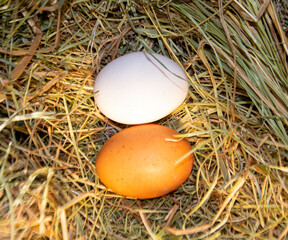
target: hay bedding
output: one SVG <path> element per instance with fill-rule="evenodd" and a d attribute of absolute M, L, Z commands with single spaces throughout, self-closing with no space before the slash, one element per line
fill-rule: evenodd
<path fill-rule="evenodd" d="M 0 2 L 1 30 L 0 155 L 0 239 L 288 239 L 287 130 L 287 40 L 283 29 L 287 28 L 287 2 L 255 1 L 91 1 L 13 1 L 5 0 Z M 93 83 L 95 76 L 103 66 L 115 58 L 129 52 L 139 50 L 152 51 L 166 55 L 183 65 L 190 77 L 190 90 L 186 102 L 172 114 L 158 123 L 172 128 L 178 131 L 192 143 L 195 160 L 191 176 L 178 190 L 161 198 L 146 200 L 127 199 L 106 190 L 95 174 L 94 164 L 97 153 L 106 140 L 125 126 L 109 121 L 96 108 L 93 98 Z"/>

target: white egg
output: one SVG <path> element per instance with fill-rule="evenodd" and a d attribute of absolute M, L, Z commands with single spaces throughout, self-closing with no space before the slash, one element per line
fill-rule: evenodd
<path fill-rule="evenodd" d="M 114 60 L 105 66 L 100 72 L 96 78 L 94 86 L 96 104 L 102 113 L 112 120 L 125 124 L 140 124 L 154 122 L 170 114 L 183 103 L 187 95 L 189 86 L 185 72 L 176 62 L 162 55 L 153 53 L 153 55 L 146 52 L 134 52 L 122 56 Z"/>

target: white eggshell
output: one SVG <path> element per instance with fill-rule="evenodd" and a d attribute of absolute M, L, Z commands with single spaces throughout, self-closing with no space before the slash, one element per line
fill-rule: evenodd
<path fill-rule="evenodd" d="M 187 95 L 189 87 L 185 72 L 177 63 L 165 56 L 153 53 L 153 56 L 146 52 L 134 52 L 122 56 L 114 60 L 105 66 L 100 72 L 96 78 L 94 86 L 96 104 L 102 113 L 112 120 L 125 124 L 142 124 L 156 121 L 168 115 L 181 105 Z"/>

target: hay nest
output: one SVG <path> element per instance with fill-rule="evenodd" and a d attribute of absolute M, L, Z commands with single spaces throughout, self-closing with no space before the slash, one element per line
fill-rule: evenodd
<path fill-rule="evenodd" d="M 284 31 L 287 27 L 287 2 L 251 0 L 187 1 L 88 1 L 46 1 L 42 0 L 24 1 L 3 0 L 0 4 L 1 33 L 0 42 L 0 81 L 0 239 L 288 239 L 288 185 L 287 174 L 288 138 L 287 133 L 288 101 L 287 62 L 288 44 Z M 107 139 L 120 130 L 126 127 L 106 119 L 96 108 L 93 97 L 93 84 L 95 76 L 109 62 L 125 53 L 142 50 L 153 51 L 167 56 L 182 64 L 189 76 L 190 90 L 186 100 L 173 114 L 157 122 L 180 132 L 192 145 L 195 162 L 189 179 L 177 190 L 163 197 L 147 200 L 141 200 L 125 198 L 107 190 L 100 182 L 95 172 L 95 161 L 97 154 Z"/>

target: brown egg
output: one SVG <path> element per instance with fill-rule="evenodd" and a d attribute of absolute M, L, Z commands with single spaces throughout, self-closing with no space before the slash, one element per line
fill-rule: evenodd
<path fill-rule="evenodd" d="M 142 199 L 162 196 L 176 189 L 189 177 L 193 163 L 193 156 L 191 153 L 185 158 L 179 161 L 183 156 L 191 151 L 191 147 L 187 140 L 173 137 L 179 133 L 174 130 L 164 126 L 153 124 L 139 125 L 133 126 L 119 132 L 113 136 L 104 144 L 97 157 L 96 162 L 96 171 L 100 179 L 106 187 L 119 194 L 124 196 Z"/>

